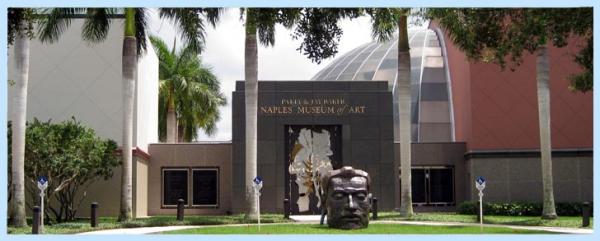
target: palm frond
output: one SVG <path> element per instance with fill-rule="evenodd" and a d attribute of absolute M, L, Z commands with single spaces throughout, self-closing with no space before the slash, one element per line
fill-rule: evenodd
<path fill-rule="evenodd" d="M 202 8 L 200 11 L 203 13 L 207 21 L 214 27 L 216 27 L 216 25 L 219 21 L 222 14 L 224 10 L 224 8 Z"/>
<path fill-rule="evenodd" d="M 93 43 L 97 43 L 103 41 L 107 37 L 108 31 L 110 27 L 111 21 L 110 15 L 115 13 L 114 9 L 104 8 L 88 8 L 86 16 L 82 29 L 82 39 Z"/>
<path fill-rule="evenodd" d="M 42 14 L 46 16 L 39 21 L 38 34 L 39 39 L 43 42 L 47 42 L 52 43 L 58 40 L 62 34 L 70 25 L 72 18 L 76 15 L 85 13 L 85 8 L 51 8 L 42 10 Z"/>
<path fill-rule="evenodd" d="M 401 14 L 398 10 L 394 9 L 384 8 L 377 8 L 373 9 L 367 9 L 366 11 L 369 16 L 370 14 L 372 25 L 372 31 L 371 36 L 379 42 L 386 42 L 393 38 L 395 32 L 398 28 L 398 24 Z"/>
<path fill-rule="evenodd" d="M 148 26 L 146 10 L 145 8 L 136 8 L 135 11 L 135 34 L 137 42 L 137 53 L 138 57 L 142 55 L 146 50 L 147 49 L 146 34 L 147 26 Z"/>
<path fill-rule="evenodd" d="M 201 9 L 193 8 L 160 8 L 160 17 L 169 19 L 176 25 L 177 25 L 180 36 L 184 41 L 184 43 L 190 46 L 198 52 L 200 52 L 203 50 L 205 38 L 204 33 L 205 33 L 204 20 L 200 17 Z M 210 16 L 215 17 L 214 14 Z"/>
<path fill-rule="evenodd" d="M 203 66 L 200 58 L 197 52 L 192 48 L 188 46 L 184 46 L 177 52 L 169 50 L 164 41 L 161 40 L 154 36 L 150 36 L 150 41 L 154 47 L 159 58 L 160 79 L 159 88 L 160 92 L 159 97 L 159 136 L 162 141 L 166 136 L 166 111 L 169 98 L 175 101 L 175 110 L 180 131 L 181 136 L 184 141 L 190 141 L 197 138 L 199 128 L 203 129 L 207 134 L 212 135 L 216 129 L 216 122 L 220 119 L 219 108 L 227 103 L 223 94 L 220 90 L 220 84 L 218 79 L 212 72 L 210 68 Z"/>

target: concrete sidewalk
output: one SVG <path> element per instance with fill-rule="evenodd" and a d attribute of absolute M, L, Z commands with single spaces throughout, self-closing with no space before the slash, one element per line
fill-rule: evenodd
<path fill-rule="evenodd" d="M 167 226 L 163 227 L 149 227 L 137 228 L 115 229 L 111 229 L 95 231 L 76 234 L 79 235 L 104 235 L 108 234 L 108 235 L 131 234 L 143 234 L 160 233 L 160 232 L 176 230 L 187 229 L 201 227 L 199 226 Z"/>
<path fill-rule="evenodd" d="M 134 228 L 102 230 L 83 233 L 77 235 L 116 234 L 150 234 L 168 231 L 196 228 L 200 228 L 221 226 L 227 226 L 231 227 L 238 226 L 257 225 L 255 224 L 231 224 L 227 225 L 215 225 L 193 226 L 177 226 L 155 227 Z M 490 224 L 483 224 L 484 227 L 502 227 L 506 228 L 528 230 L 545 231 L 566 234 L 593 234 L 593 229 L 573 228 L 539 226 L 524 226 L 512 225 Z M 476 223 L 442 222 L 418 221 L 404 221 L 382 220 L 375 221 L 371 220 L 370 223 L 400 224 L 407 225 L 418 225 L 441 226 L 480 226 Z M 316 215 L 316 217 L 305 216 L 302 218 L 295 218 L 296 223 L 285 223 L 288 224 L 318 224 L 320 216 Z M 275 225 L 278 223 L 270 223 L 268 224 L 260 224 L 263 225 Z"/>

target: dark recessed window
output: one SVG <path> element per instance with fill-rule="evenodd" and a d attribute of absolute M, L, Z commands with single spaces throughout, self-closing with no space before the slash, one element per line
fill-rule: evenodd
<path fill-rule="evenodd" d="M 183 199 L 187 205 L 188 201 L 188 169 L 163 169 L 163 205 L 177 205 L 178 199 Z"/>
<path fill-rule="evenodd" d="M 218 169 L 214 168 L 208 168 L 206 169 L 192 169 L 193 191 L 192 198 L 193 202 L 192 205 L 201 206 L 218 206 L 218 187 L 219 183 L 218 176 Z"/>

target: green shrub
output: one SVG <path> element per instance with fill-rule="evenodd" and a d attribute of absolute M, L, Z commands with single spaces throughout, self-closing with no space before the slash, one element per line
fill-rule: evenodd
<path fill-rule="evenodd" d="M 26 182 L 34 184 L 26 186 L 27 191 L 34 199 L 32 203 L 39 203 L 37 199 L 39 191 L 35 184 L 40 176 L 47 176 L 48 184 L 44 204 L 46 217 L 45 221 L 49 223 L 72 221 L 76 217 L 78 209 L 86 195 L 86 191 L 90 184 L 101 179 L 108 180 L 113 174 L 113 168 L 118 166 L 120 162 L 115 153 L 117 146 L 115 141 L 98 137 L 94 130 L 80 123 L 74 118 L 59 123 L 43 122 L 36 119 L 26 123 L 24 171 Z M 11 124 L 9 121 L 8 125 L 9 138 L 11 132 Z M 11 143 L 8 137 L 8 150 L 11 150 Z"/>
<path fill-rule="evenodd" d="M 524 202 L 494 203 L 483 202 L 483 209 L 484 215 L 522 216 L 540 216 L 542 212 L 543 207 L 542 203 Z M 558 216 L 580 216 L 582 213 L 582 203 L 569 202 L 567 203 L 556 203 L 555 207 Z M 458 209 L 458 213 L 463 214 L 476 215 L 479 211 L 478 203 L 473 201 L 470 201 L 459 204 Z"/>

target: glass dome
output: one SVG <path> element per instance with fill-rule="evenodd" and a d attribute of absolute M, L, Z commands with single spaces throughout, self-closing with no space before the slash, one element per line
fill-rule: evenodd
<path fill-rule="evenodd" d="M 409 31 L 409 38 L 411 62 L 411 113 L 412 142 L 450 142 L 454 140 L 450 82 L 443 47 L 438 37 L 440 32 L 427 29 L 421 30 Z M 318 81 L 387 81 L 390 90 L 395 93 L 396 88 L 398 55 L 397 38 L 383 43 L 373 42 L 362 45 L 339 57 L 315 75 L 311 80 Z M 394 130 L 395 141 L 400 140 L 397 136 L 398 124 L 398 111 L 397 98 L 394 94 Z"/>

